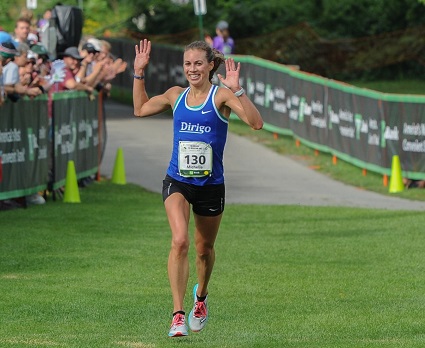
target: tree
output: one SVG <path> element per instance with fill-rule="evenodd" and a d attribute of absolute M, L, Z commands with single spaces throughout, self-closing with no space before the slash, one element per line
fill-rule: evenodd
<path fill-rule="evenodd" d="M 145 20 L 144 28 L 141 31 L 148 34 L 166 34 L 179 33 L 197 26 L 197 20 L 193 10 L 193 2 L 183 3 L 173 2 L 169 0 L 132 0 L 128 3 L 131 3 L 133 7 L 133 16 L 138 17 L 142 16 Z M 130 27 L 134 30 L 136 30 L 134 24 L 130 24 Z"/>

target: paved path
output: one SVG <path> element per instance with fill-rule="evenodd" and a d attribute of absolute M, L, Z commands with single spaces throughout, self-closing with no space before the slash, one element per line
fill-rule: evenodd
<path fill-rule="evenodd" d="M 276 153 L 260 144 L 254 143 L 246 138 L 229 133 L 225 151 L 226 203 L 320 206 L 337 206 L 375 208 L 395 210 L 425 210 L 425 202 L 412 201 L 365 191 L 333 180 L 288 157 Z M 117 147 L 123 148 L 127 182 L 138 184 L 153 192 L 161 192 L 162 182 L 171 155 L 172 139 L 172 121 L 170 117 L 161 115 L 140 119 L 133 116 L 133 110 L 130 106 L 108 101 L 106 106 L 107 124 L 107 145 L 100 173 L 111 178 Z"/>

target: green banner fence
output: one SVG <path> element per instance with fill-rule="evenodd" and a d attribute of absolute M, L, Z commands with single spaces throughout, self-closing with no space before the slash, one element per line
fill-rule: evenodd
<path fill-rule="evenodd" d="M 0 199 L 5 199 L 25 196 L 30 194 L 47 188 L 48 178 L 48 133 L 47 100 L 44 96 L 33 100 L 23 100 L 16 103 L 6 102 L 0 109 Z"/>
<path fill-rule="evenodd" d="M 51 99 L 44 95 L 33 99 L 23 98 L 15 103 L 8 101 L 0 108 L 0 200 L 21 197 L 40 191 L 48 189 L 57 189 L 65 184 L 67 164 L 70 159 L 74 161 L 78 178 L 83 178 L 97 173 L 100 164 L 106 136 L 102 95 L 97 93 L 92 101 L 85 92 L 66 92 L 54 93 Z M 49 103 L 54 117 L 48 117 Z"/>

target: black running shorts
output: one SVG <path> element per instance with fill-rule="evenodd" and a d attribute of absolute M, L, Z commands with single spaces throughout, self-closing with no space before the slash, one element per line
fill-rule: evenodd
<path fill-rule="evenodd" d="M 162 193 L 164 202 L 172 194 L 177 192 L 183 195 L 188 202 L 192 205 L 192 209 L 195 214 L 202 216 L 218 216 L 224 211 L 225 199 L 225 184 L 199 186 L 180 182 L 167 175 L 163 181 L 163 188 Z"/>

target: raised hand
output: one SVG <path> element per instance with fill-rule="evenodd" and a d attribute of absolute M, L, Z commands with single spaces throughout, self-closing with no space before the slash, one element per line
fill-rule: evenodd
<path fill-rule="evenodd" d="M 135 45 L 135 51 L 134 70 L 135 74 L 140 75 L 142 75 L 145 69 L 149 62 L 151 49 L 151 43 L 149 40 L 145 39 L 140 41 L 140 45 Z"/>
<path fill-rule="evenodd" d="M 221 74 L 217 74 L 218 78 L 220 79 L 221 83 L 234 92 L 238 91 L 241 88 L 239 83 L 240 67 L 240 63 L 236 64 L 233 58 L 227 58 L 225 62 L 226 74 L 225 78 Z"/>

